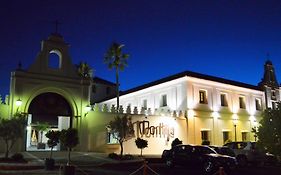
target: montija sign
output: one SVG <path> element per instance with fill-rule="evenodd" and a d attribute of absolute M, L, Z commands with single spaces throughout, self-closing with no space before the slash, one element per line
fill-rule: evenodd
<path fill-rule="evenodd" d="M 174 127 L 169 126 L 168 124 L 163 124 L 165 123 L 161 122 L 156 125 L 154 125 L 150 124 L 150 122 L 146 120 L 142 120 L 144 121 L 137 121 L 133 123 L 134 130 L 135 132 L 135 136 L 138 137 L 151 137 L 168 138 L 174 138 L 174 131 L 175 131 Z"/>

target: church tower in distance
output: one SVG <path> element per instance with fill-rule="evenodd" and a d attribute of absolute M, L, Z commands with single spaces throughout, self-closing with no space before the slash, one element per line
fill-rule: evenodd
<path fill-rule="evenodd" d="M 269 60 L 267 60 L 264 66 L 264 74 L 262 79 L 260 83 L 259 82 L 259 86 L 265 93 L 265 98 L 266 108 L 270 108 L 275 109 L 276 107 L 276 103 L 280 101 L 280 96 L 279 87 L 280 87 L 275 74 L 274 67 L 271 61 Z"/>

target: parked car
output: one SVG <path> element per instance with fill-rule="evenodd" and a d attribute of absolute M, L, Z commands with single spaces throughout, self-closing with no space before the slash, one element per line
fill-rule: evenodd
<path fill-rule="evenodd" d="M 233 150 L 234 153 L 238 163 L 241 166 L 246 166 L 248 163 L 257 164 L 263 165 L 265 163 L 266 159 L 266 153 L 260 150 L 256 147 L 256 142 L 244 142 L 240 141 L 242 142 L 230 142 L 224 145 L 224 146 L 228 147 Z"/>
<path fill-rule="evenodd" d="M 209 146 L 212 148 L 219 154 L 226 155 L 233 157 L 235 157 L 235 153 L 234 152 L 231 148 L 224 146 Z"/>
<path fill-rule="evenodd" d="M 213 173 L 218 170 L 219 167 L 223 167 L 226 171 L 235 169 L 237 164 L 236 159 L 232 157 L 225 155 L 218 154 L 215 150 L 207 146 L 201 145 L 178 145 L 169 150 L 164 150 L 162 154 L 162 158 L 168 167 L 173 167 L 176 165 L 180 165 L 201 168 L 205 173 L 210 174 L 208 173 Z"/>

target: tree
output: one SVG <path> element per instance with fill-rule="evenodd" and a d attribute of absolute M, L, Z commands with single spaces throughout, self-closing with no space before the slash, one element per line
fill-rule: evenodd
<path fill-rule="evenodd" d="M 129 54 L 125 54 L 122 52 L 122 48 L 125 46 L 122 44 L 120 44 L 113 42 L 107 51 L 104 57 L 104 61 L 106 65 L 107 64 L 109 69 L 115 69 L 116 79 L 116 90 L 117 102 L 117 106 L 116 111 L 119 111 L 119 71 L 122 71 L 128 65 L 127 62 L 128 57 L 129 59 Z"/>
<path fill-rule="evenodd" d="M 45 168 L 48 170 L 53 170 L 55 166 L 55 161 L 52 157 L 53 148 L 59 143 L 60 131 L 57 131 L 49 130 L 45 135 L 48 139 L 47 143 L 48 145 L 51 149 L 50 154 L 50 158 L 46 158 L 45 161 Z"/>
<path fill-rule="evenodd" d="M 140 138 L 137 138 L 135 141 L 137 148 L 141 149 L 141 157 L 142 155 L 142 150 L 147 147 L 148 147 L 148 141 Z"/>
<path fill-rule="evenodd" d="M 118 114 L 114 119 L 113 121 L 110 121 L 107 127 L 108 132 L 113 135 L 113 137 L 117 139 L 120 145 L 121 150 L 120 153 L 121 158 L 123 155 L 123 142 L 127 141 L 127 140 L 131 139 L 134 134 L 133 125 L 132 127 L 131 117 L 130 119 L 127 115 L 123 115 L 121 118 Z"/>
<path fill-rule="evenodd" d="M 25 118 L 23 117 L 13 117 L 15 118 L 7 119 L 1 119 L 0 126 L 0 136 L 3 140 L 5 144 L 6 149 L 5 154 L 5 158 L 7 158 L 9 157 L 9 153 L 12 148 L 18 139 L 23 137 L 24 131 L 25 122 Z"/>
<path fill-rule="evenodd" d="M 266 109 L 262 114 L 262 118 L 260 122 L 260 127 L 259 125 L 256 135 L 257 133 L 258 139 L 258 145 L 261 149 L 265 149 L 270 152 L 278 156 L 281 156 L 281 124 L 280 126 L 281 120 L 281 105 L 279 102 L 276 109 Z"/>
<path fill-rule="evenodd" d="M 177 138 L 175 138 L 171 144 L 172 149 L 174 146 L 182 144 L 182 141 Z"/>
<path fill-rule="evenodd" d="M 91 72 L 92 70 L 89 65 L 85 62 L 80 62 L 77 66 L 76 64 L 78 75 L 85 78 L 86 78 L 91 76 Z"/>
<path fill-rule="evenodd" d="M 50 159 L 52 159 L 52 152 L 54 147 L 58 145 L 57 144 L 59 143 L 60 134 L 60 131 L 57 131 L 49 130 L 45 135 L 48 139 L 47 143 L 48 145 L 51 149 L 50 155 Z"/>
<path fill-rule="evenodd" d="M 68 152 L 68 160 L 67 165 L 70 165 L 70 155 L 71 149 L 75 147 L 75 146 L 79 144 L 79 140 L 78 133 L 77 129 L 73 128 L 68 128 L 70 129 L 64 129 L 62 130 L 59 138 L 62 145 L 67 148 Z"/>

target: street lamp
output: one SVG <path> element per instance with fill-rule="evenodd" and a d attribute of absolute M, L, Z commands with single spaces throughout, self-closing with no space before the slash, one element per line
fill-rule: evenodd
<path fill-rule="evenodd" d="M 237 140 L 237 127 L 238 119 L 236 118 L 233 119 L 234 130 L 235 138 L 235 143 Z"/>

